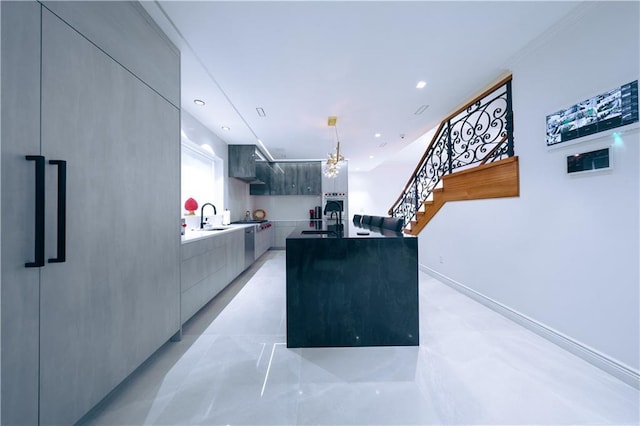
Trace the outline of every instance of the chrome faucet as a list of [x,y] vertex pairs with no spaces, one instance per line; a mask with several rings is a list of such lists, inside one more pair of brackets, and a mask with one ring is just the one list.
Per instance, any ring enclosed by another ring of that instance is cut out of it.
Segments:
[[211,203],[206,203],[202,205],[201,210],[201,216],[200,229],[204,229],[204,217],[203,213],[205,206],[209,205],[209,206],[213,207],[214,213],[215,216],[217,214],[216,207]]

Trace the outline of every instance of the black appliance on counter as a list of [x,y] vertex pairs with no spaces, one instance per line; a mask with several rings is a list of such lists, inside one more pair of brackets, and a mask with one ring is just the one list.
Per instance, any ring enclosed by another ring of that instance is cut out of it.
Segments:
[[325,216],[329,215],[329,220],[335,219],[335,223],[327,225],[327,229],[334,231],[340,238],[343,234],[342,213],[344,210],[344,200],[327,200],[325,205],[324,212]]

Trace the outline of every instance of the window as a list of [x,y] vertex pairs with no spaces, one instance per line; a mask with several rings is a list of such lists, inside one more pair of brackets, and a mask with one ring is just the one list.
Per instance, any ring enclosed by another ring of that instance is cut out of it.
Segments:
[[[216,168],[219,173],[222,168],[216,165],[221,164],[221,160],[213,154],[206,152],[196,145],[192,143],[188,143],[182,142],[181,177],[181,211],[185,214],[184,204],[188,198],[193,198],[197,201],[199,208],[205,203],[209,202],[215,204],[219,214],[221,214],[222,204],[222,190],[221,179],[217,179]],[[199,216],[199,210],[195,213]]]

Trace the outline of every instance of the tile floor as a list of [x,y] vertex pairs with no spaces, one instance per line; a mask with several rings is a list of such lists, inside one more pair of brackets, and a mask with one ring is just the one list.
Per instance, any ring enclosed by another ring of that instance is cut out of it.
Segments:
[[638,391],[425,274],[420,272],[421,347],[328,348],[287,349],[285,343],[285,251],[270,251],[185,325],[183,340],[177,343],[167,343],[124,383],[84,419],[83,423],[95,425],[365,425],[583,425],[597,424],[638,425],[640,421]]

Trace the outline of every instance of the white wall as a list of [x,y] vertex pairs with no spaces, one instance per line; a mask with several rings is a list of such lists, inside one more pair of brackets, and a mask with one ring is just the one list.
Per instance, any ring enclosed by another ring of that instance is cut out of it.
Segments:
[[371,171],[365,172],[349,172],[349,218],[352,218],[354,214],[362,214],[378,216],[388,216],[388,210],[397,199],[412,173],[420,158],[416,158],[414,162],[408,163],[383,163]]
[[251,199],[249,195],[249,185],[238,179],[227,177],[228,186],[229,202],[228,207],[231,213],[231,221],[236,221],[244,219],[246,209],[252,211]]
[[321,205],[321,196],[316,196],[306,195],[304,196],[251,196],[251,211],[258,209],[263,209],[267,214],[267,219],[272,220],[306,220],[310,219],[309,210]]
[[639,183],[640,131],[624,133],[613,149],[615,165],[613,171],[576,176],[566,175],[566,156],[613,144],[612,132],[604,133],[602,138],[551,151],[545,148],[545,115],[640,77],[640,32],[639,27],[640,3],[586,2],[566,21],[553,28],[506,64],[513,72],[513,93],[515,150],[520,159],[521,196],[517,198],[448,203],[419,236],[420,263],[581,343],[637,371],[640,357],[639,348]]

